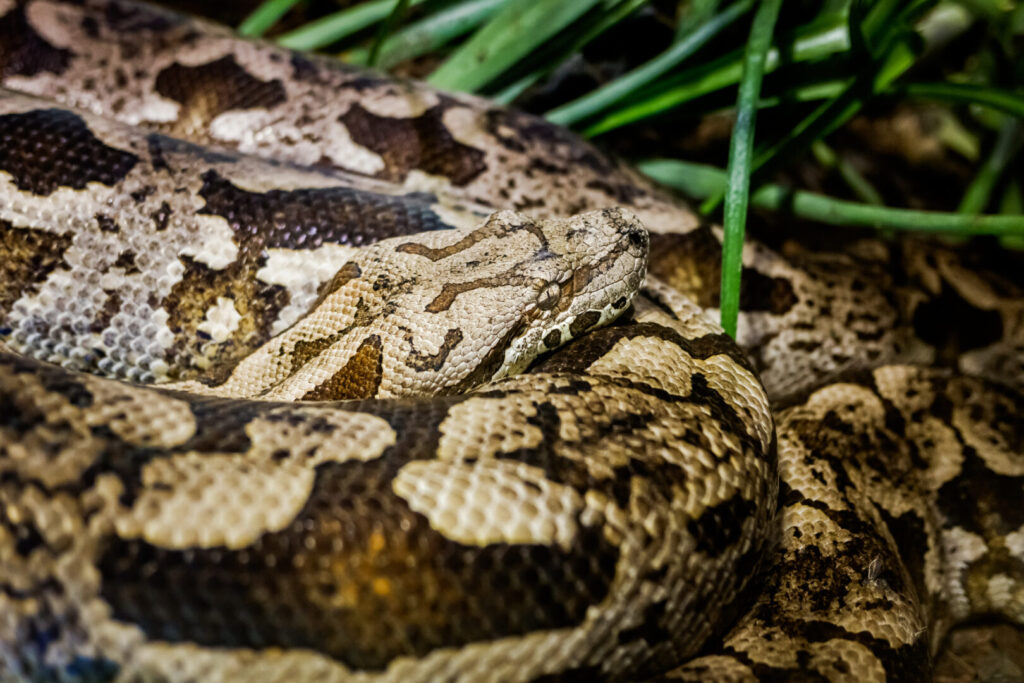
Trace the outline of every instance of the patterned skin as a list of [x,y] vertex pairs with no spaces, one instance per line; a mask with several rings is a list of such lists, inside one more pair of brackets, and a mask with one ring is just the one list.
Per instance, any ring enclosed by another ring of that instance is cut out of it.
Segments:
[[[5,85],[119,119],[129,126],[17,95],[0,96],[0,336],[20,353],[0,351],[0,680],[504,680],[670,678],[689,680],[923,680],[949,626],[983,614],[1024,622],[1024,520],[1016,512],[1023,488],[1021,285],[971,268],[949,249],[920,243],[856,245],[840,256],[746,246],[740,350],[700,313],[716,311],[720,233],[623,166],[558,128],[477,99],[448,95],[235,38],[207,24],[120,0],[0,2],[0,75]],[[284,382],[236,381],[247,395],[364,400],[294,404],[170,392],[79,374],[80,369],[143,382],[171,379],[202,393],[226,393],[238,368],[274,366],[271,348],[288,356]],[[445,397],[398,382],[385,392],[384,362],[454,373]],[[292,383],[333,344],[315,312],[341,316],[353,342],[316,381]],[[560,217],[613,204],[629,206],[652,233],[651,279],[629,309],[643,238],[624,210]],[[510,325],[522,343],[483,334],[498,310],[518,311],[538,326]],[[970,333],[943,338],[936,320],[955,309]],[[438,324],[440,309],[479,294],[460,319]],[[568,247],[574,237],[594,246],[581,268]],[[502,212],[483,225],[480,214],[506,205],[530,212],[529,219]],[[628,285],[621,294],[592,285],[601,274]],[[330,300],[347,288],[365,293],[332,311]],[[982,379],[897,361],[942,364],[981,375]],[[609,327],[587,331],[610,318],[609,307],[629,312]],[[517,376],[501,377],[569,338]],[[585,301],[563,318],[539,315]],[[256,154],[261,160],[164,136]],[[552,257],[524,258],[546,242]],[[457,260],[465,278],[446,280]]]

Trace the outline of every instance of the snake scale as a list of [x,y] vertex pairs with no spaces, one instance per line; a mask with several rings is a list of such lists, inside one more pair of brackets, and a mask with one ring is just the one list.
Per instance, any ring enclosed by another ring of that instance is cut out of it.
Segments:
[[856,242],[840,254],[747,243],[738,345],[715,325],[721,232],[621,163],[556,126],[473,97],[444,93],[236,37],[212,24],[122,0],[0,0],[0,227],[0,681],[596,680],[924,680],[950,627],[986,615],[1024,624],[1024,298],[1015,273],[980,269],[953,248],[923,240]]

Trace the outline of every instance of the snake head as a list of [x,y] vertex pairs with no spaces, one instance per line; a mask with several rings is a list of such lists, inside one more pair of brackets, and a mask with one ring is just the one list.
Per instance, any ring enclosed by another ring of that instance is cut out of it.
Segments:
[[396,246],[395,251],[416,259],[403,265],[404,271],[417,273],[414,292],[432,292],[421,304],[407,298],[397,315],[408,316],[401,326],[419,334],[408,336],[405,357],[424,359],[424,350],[438,348],[445,352],[444,362],[426,370],[420,363],[413,377],[406,376],[403,386],[420,381],[420,386],[402,393],[461,393],[486,382],[520,372],[541,353],[557,348],[592,328],[608,323],[624,311],[644,282],[650,237],[638,219],[626,209],[612,208],[566,218],[537,220],[513,211],[496,212],[477,228],[421,234]]
[[496,379],[520,372],[541,353],[553,350],[591,330],[611,322],[625,310],[643,284],[648,258],[649,235],[636,216],[623,208],[611,208],[577,215],[566,219],[550,219],[537,223],[535,227],[545,238],[544,247],[536,254],[534,263],[520,263],[524,279],[529,281],[530,292],[523,298],[519,323],[511,330],[501,364],[490,377]]

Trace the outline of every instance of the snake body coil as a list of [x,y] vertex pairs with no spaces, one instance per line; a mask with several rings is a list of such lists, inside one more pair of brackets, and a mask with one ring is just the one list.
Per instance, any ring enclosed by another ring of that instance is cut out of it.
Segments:
[[[121,0],[6,0],[0,8],[0,145],[0,680],[585,680],[663,677],[685,680],[923,680],[949,627],[982,614],[1024,623],[1024,466],[1023,284],[971,266],[948,248],[921,242],[856,244],[840,255],[747,244],[739,347],[703,315],[716,310],[720,233],[630,169],[559,128],[475,98],[442,93],[240,39],[213,25]],[[936,332],[952,301],[975,332],[969,339]]]

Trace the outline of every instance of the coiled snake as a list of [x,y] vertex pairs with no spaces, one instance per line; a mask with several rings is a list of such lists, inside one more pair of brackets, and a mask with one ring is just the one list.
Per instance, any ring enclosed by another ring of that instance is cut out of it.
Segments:
[[[954,251],[924,242],[858,244],[841,256],[747,246],[739,347],[703,315],[716,309],[718,231],[630,170],[559,128],[477,99],[441,93],[233,37],[217,26],[117,0],[6,0],[0,11],[0,172],[0,680],[522,680],[668,677],[686,680],[922,680],[949,626],[980,614],[1024,622],[1024,427],[1020,418],[1024,315],[1019,283],[969,268]],[[970,344],[935,333],[950,300],[980,320]]]

